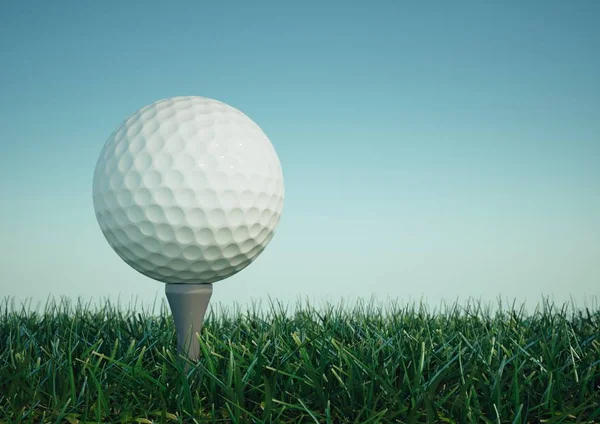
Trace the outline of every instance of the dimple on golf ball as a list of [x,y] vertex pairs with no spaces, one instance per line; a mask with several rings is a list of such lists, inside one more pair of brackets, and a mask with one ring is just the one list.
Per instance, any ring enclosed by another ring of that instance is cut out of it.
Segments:
[[93,182],[93,202],[98,223],[109,244],[124,261],[144,275],[165,283],[212,283],[231,276],[248,266],[265,248],[273,236],[283,210],[284,186],[281,164],[272,144],[260,127],[242,112],[222,102],[202,97],[174,97],[155,102],[134,113],[114,131],[105,144],[96,165]]

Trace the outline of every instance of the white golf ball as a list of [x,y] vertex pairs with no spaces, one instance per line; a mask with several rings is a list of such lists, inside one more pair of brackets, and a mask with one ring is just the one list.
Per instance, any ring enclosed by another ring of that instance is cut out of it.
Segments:
[[96,166],[93,183],[93,199],[97,220],[107,241],[123,260],[142,274],[165,283],[212,283],[233,275],[249,265],[265,248],[273,236],[283,210],[284,186],[281,164],[272,144],[261,128],[242,112],[222,102],[202,97],[174,97],[155,102],[134,113],[110,136],[103,148]]

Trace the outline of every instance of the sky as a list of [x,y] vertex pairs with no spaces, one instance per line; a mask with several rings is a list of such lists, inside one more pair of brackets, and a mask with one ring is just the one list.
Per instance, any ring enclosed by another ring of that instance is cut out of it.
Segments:
[[291,304],[303,298],[319,304],[364,299],[435,305],[473,299],[494,304],[500,298],[533,307],[543,299],[589,305],[600,295],[600,25],[600,1],[506,1],[242,2],[76,1],[34,2],[6,0],[0,3],[0,260],[0,297],[33,304],[61,298],[143,304],[164,301],[164,285],[133,270],[113,252],[97,225],[92,202],[92,181],[95,165],[105,141],[124,118],[149,103],[171,96],[196,95],[220,100],[242,110],[264,129],[279,155],[285,177],[286,205],[274,239],[253,264],[230,279],[215,283],[211,304],[243,305],[274,300]]

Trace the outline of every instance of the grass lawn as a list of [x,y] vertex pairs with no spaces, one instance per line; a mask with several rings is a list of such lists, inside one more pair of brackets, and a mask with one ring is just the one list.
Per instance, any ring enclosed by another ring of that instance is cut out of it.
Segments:
[[545,303],[531,315],[514,306],[486,309],[479,304],[453,305],[431,311],[426,306],[364,303],[315,307],[301,303],[291,312],[275,301],[264,309],[230,310],[214,308],[208,312],[200,341],[202,353],[199,361],[186,367],[177,353],[175,327],[165,302],[157,315],[132,310],[124,311],[110,304],[92,309],[80,301],[74,307],[67,301],[50,301],[40,310],[10,307],[8,299],[0,307],[0,423],[127,423],[426,423],[467,423],[600,422],[600,310],[577,309]]

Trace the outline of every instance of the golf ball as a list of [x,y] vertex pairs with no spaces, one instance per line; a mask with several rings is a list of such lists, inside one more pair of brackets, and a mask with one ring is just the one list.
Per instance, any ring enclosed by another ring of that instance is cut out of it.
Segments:
[[244,113],[222,102],[202,97],[174,97],[155,102],[134,113],[117,128],[105,143],[96,166],[93,181],[93,202],[98,223],[108,243],[125,262],[144,275],[165,283],[211,283],[230,277],[249,265],[265,248],[273,236],[283,210],[284,186],[281,164],[272,144],[261,128]]

